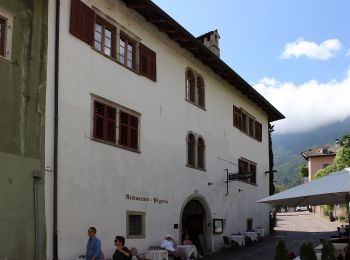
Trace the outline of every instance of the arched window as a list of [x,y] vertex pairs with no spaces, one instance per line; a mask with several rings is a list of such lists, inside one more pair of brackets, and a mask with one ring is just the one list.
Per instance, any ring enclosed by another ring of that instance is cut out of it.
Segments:
[[205,95],[204,82],[201,76],[198,76],[197,79],[197,97],[198,95],[196,102],[199,106],[204,108],[205,106]]
[[186,72],[186,99],[192,102],[195,102],[195,79],[193,71],[190,69],[189,68]]
[[195,151],[196,143],[195,138],[193,134],[189,134],[187,140],[187,164],[191,166],[195,167]]
[[205,159],[204,153],[205,147],[204,140],[202,138],[198,138],[197,147],[197,167],[201,169],[204,169],[205,167],[204,161]]

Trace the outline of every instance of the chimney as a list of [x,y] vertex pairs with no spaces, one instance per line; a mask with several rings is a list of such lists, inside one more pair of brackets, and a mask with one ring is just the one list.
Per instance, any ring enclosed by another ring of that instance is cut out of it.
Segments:
[[196,38],[198,39],[210,50],[217,56],[220,57],[219,41],[220,37],[217,30],[213,31],[211,31],[205,34],[198,37]]

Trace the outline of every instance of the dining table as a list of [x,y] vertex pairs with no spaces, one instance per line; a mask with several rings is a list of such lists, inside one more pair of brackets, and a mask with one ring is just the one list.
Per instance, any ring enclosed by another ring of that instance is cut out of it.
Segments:
[[155,260],[168,260],[168,252],[165,250],[148,250],[145,255],[146,257],[146,259]]
[[252,240],[250,241],[258,241],[258,233],[254,231],[246,231],[248,232],[244,232],[244,235],[249,238]]
[[255,230],[259,235],[260,237],[264,237],[266,233],[266,229],[264,228],[256,228]]
[[232,241],[236,242],[239,246],[244,246],[245,244],[245,239],[244,235],[236,234],[232,234],[230,237]]
[[197,254],[197,250],[195,246],[196,245],[177,245],[176,247],[176,251],[178,251],[182,255],[186,257],[186,260],[190,259],[191,255],[192,256],[196,258],[197,258],[198,252]]

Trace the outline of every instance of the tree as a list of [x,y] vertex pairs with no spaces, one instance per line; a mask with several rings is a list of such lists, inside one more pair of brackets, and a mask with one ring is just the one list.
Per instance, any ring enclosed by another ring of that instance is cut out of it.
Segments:
[[305,164],[301,164],[299,170],[300,168],[300,176],[303,177],[308,177],[308,168]]
[[303,243],[300,249],[300,259],[303,260],[317,260],[316,254],[312,243]]
[[317,178],[319,178],[327,175],[333,172],[339,171],[345,168],[350,166],[350,134],[345,134],[342,138],[339,143],[340,143],[340,147],[338,148],[336,156],[333,162],[333,163],[322,169],[317,172],[316,177]]
[[336,257],[334,255],[334,246],[330,241],[324,240],[322,242],[323,246],[322,249],[322,253],[321,260],[336,260]]
[[288,252],[285,246],[285,242],[283,240],[279,240],[275,250],[275,253],[274,260],[288,260],[290,259],[288,253]]

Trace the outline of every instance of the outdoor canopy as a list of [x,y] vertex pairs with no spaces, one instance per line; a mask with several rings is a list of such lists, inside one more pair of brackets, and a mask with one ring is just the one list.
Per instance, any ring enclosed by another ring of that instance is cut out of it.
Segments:
[[261,203],[265,203],[284,206],[299,206],[318,205],[331,204],[329,205],[338,204],[344,204],[350,202],[350,168],[346,168],[340,171],[332,173],[326,176],[298,186],[265,198],[261,199],[256,202]]

